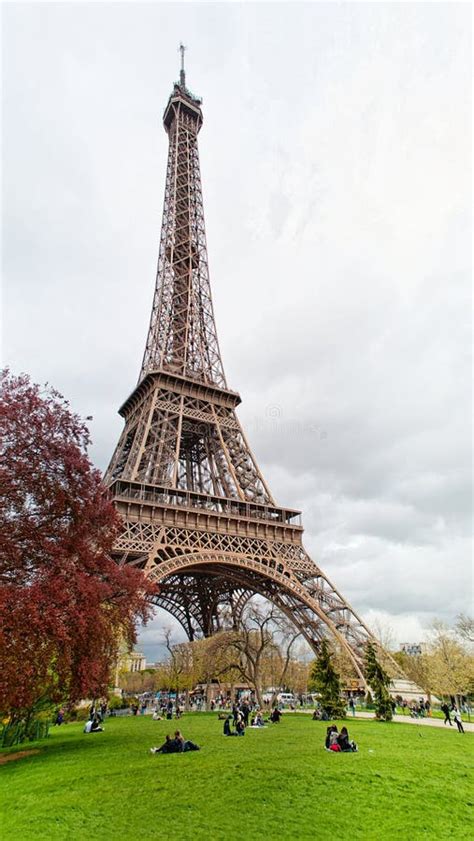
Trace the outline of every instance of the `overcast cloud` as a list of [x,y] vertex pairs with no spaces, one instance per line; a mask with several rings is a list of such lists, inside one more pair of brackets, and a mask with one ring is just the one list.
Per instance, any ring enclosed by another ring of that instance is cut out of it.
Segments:
[[[200,146],[211,276],[218,331],[229,385],[244,398],[239,413],[259,462],[278,503],[303,509],[306,547],[356,609],[370,621],[381,618],[392,626],[399,641],[421,639],[432,616],[451,621],[458,612],[472,609],[471,547],[470,190],[470,7],[462,4],[79,4],[14,4],[3,5],[3,359],[11,368],[56,385],[83,415],[92,415],[93,461],[105,469],[122,427],[116,410],[133,388],[140,368],[152,298],[161,221],[167,142],[160,118],[178,71],[177,43],[186,42],[188,87],[205,99]],[[148,660],[159,655],[160,626],[171,622],[162,613],[140,637]]]

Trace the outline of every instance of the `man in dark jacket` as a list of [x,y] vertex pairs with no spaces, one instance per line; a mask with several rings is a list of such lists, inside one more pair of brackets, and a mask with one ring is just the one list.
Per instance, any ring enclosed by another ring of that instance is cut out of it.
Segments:
[[445,716],[444,723],[445,725],[448,721],[451,727],[452,726],[452,722],[450,716],[450,712],[448,704],[445,701],[445,703],[441,705],[441,710],[444,714]]

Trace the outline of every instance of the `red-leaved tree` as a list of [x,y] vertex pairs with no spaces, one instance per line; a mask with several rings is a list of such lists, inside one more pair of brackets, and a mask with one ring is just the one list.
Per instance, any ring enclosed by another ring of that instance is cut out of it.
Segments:
[[0,381],[0,713],[9,715],[11,720],[25,720],[35,711],[52,703],[95,697],[106,692],[120,639],[135,642],[135,622],[148,619],[152,586],[137,569],[116,564],[109,556],[119,521],[104,490],[100,475],[88,459],[89,432],[83,421],[72,412],[67,401],[51,388],[40,389],[24,375],[16,377],[4,370]]

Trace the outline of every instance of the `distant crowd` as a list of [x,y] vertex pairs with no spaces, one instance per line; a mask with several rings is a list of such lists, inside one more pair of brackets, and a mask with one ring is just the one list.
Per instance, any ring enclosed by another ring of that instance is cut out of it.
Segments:
[[[270,723],[275,724],[280,722],[282,713],[278,707],[274,707],[270,714],[263,713],[257,705],[253,705],[249,702],[245,701],[233,705],[231,714],[227,715],[224,720],[223,731],[224,735],[229,736],[244,736],[246,727],[257,728],[263,727]],[[266,719],[263,717],[267,715]]]
[[[233,703],[227,698],[219,698],[210,702],[210,708],[218,712],[218,717],[224,720],[223,731],[224,736],[244,736],[247,728],[260,728],[280,722],[283,704],[275,701],[271,709],[262,709],[253,698],[247,695]],[[154,720],[163,720],[180,719],[183,714],[180,696],[164,696],[160,699],[152,699],[152,705],[149,697],[145,696],[139,703],[133,702],[128,711],[134,716],[151,712]],[[429,700],[422,698],[409,702],[398,695],[392,702],[394,714],[398,709],[414,718],[422,718],[432,715],[432,708]],[[84,733],[102,732],[104,720],[107,714],[111,716],[115,715],[115,710],[109,710],[107,700],[92,703],[84,729]],[[340,734],[333,724],[327,731],[326,743],[332,739],[332,744],[326,744],[326,748],[334,749],[336,743],[341,751],[356,750],[348,738],[347,729],[343,727]],[[452,698],[450,703],[443,703],[440,708],[444,714],[444,724],[456,725],[459,732],[464,733],[461,711]],[[157,753],[180,752],[176,734],[181,732],[176,730],[174,740],[168,735],[162,748],[153,748],[152,751]],[[320,705],[316,704],[312,716],[313,720],[328,721],[330,717]],[[349,697],[347,701],[348,710],[354,715],[359,698]],[[61,707],[55,714],[54,724],[61,725],[64,721],[65,711]],[[192,746],[185,750],[194,750]]]

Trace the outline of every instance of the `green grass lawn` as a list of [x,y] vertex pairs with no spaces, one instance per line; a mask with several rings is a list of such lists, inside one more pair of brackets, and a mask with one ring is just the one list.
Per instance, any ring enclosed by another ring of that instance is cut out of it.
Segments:
[[103,840],[168,839],[204,841],[323,839],[442,839],[466,839],[473,836],[474,792],[470,775],[474,743],[472,734],[461,735],[451,730],[347,719],[350,736],[360,744],[358,754],[333,754],[322,749],[326,724],[312,721],[310,715],[285,715],[280,723],[261,730],[248,730],[244,738],[225,738],[216,714],[188,714],[178,723],[185,736],[203,746],[201,752],[167,755],[150,755],[148,747],[160,744],[176,722],[155,722],[149,717],[107,719],[104,733],[84,735],[79,723],[52,729],[49,739],[1,752],[5,753],[37,747],[41,753],[0,766],[2,826],[2,841],[99,839]]

